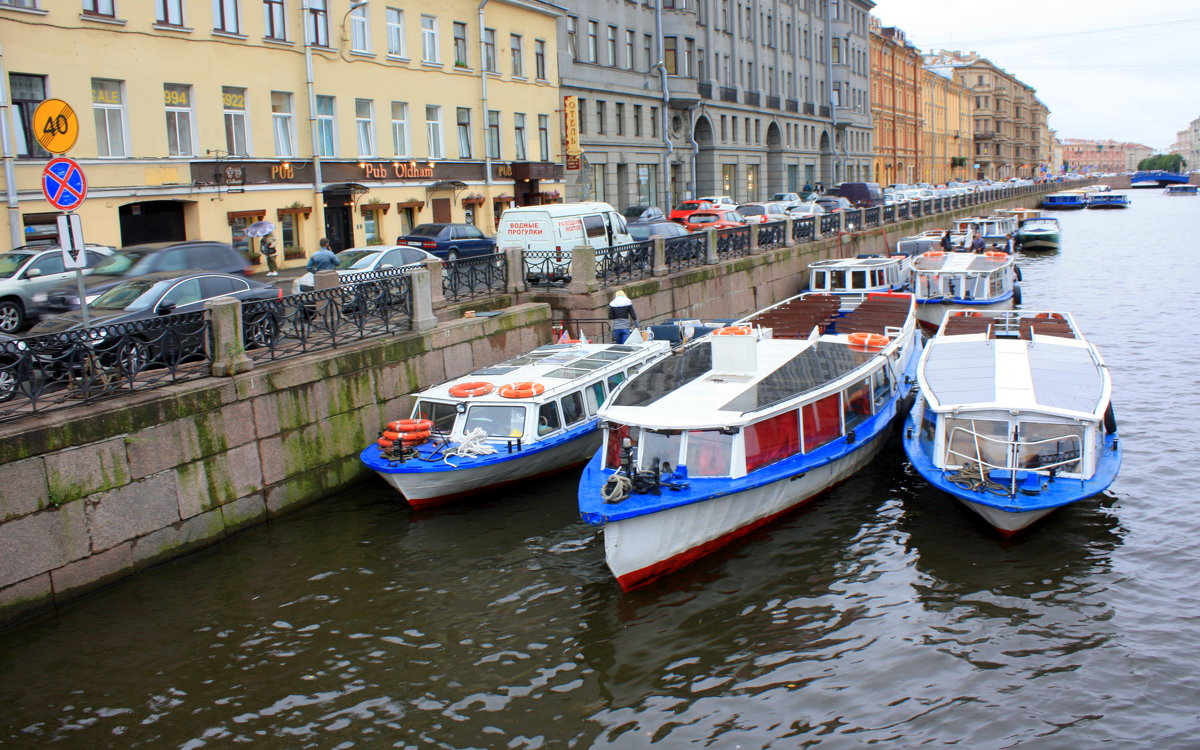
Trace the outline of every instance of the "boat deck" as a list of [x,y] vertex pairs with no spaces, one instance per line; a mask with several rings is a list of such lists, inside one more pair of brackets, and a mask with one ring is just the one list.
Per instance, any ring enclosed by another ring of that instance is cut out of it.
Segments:
[[[984,333],[990,338],[1005,337],[1012,337],[1012,330],[996,325],[997,321],[989,317],[980,317],[959,314],[950,316],[943,324],[942,335],[954,335]],[[1032,341],[1032,334],[1055,336],[1065,338],[1078,338],[1075,332],[1065,320],[1053,318],[1022,317],[1019,321],[1016,333],[1019,338]]]
[[814,328],[824,330],[827,324],[837,316],[842,302],[838,296],[829,294],[817,294],[792,299],[746,319],[746,322],[772,329],[772,338],[798,339],[809,338]]
[[834,331],[826,331],[844,334],[860,332],[886,334],[886,329],[902,328],[905,324],[912,299],[908,295],[900,296],[871,295],[854,310],[845,313],[831,322]]

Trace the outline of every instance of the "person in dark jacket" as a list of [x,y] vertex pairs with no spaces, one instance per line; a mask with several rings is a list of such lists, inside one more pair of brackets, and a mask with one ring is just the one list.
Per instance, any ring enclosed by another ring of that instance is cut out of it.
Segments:
[[951,238],[951,234],[949,230],[946,230],[940,240],[940,245],[943,251],[949,252],[953,250],[953,246]]
[[633,308],[632,303],[623,290],[617,290],[609,306],[609,321],[614,343],[621,344],[625,342],[632,330],[638,323],[637,315]]

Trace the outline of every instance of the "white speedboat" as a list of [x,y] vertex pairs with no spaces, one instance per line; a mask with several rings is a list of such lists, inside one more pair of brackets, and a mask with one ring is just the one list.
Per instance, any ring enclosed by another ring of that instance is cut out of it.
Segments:
[[809,264],[809,291],[841,295],[860,295],[873,292],[902,291],[909,283],[910,274],[907,265],[908,257],[900,255],[889,256],[870,255],[853,258],[820,260]]
[[623,589],[635,588],[672,572],[802,504],[857,472],[879,452],[911,392],[920,343],[912,294],[878,293],[848,297],[809,293],[790,298],[682,348],[630,379],[600,411],[605,434],[603,447],[584,469],[578,495],[583,520],[603,528],[606,562]]
[[1022,251],[1053,251],[1059,249],[1061,240],[1061,229],[1058,219],[1051,217],[1026,218],[1017,230],[1016,239],[1017,248]]
[[394,487],[414,509],[432,506],[484,490],[578,466],[594,454],[600,442],[598,411],[602,403],[624,380],[671,351],[669,342],[652,340],[630,344],[570,343],[543,346],[517,357],[427,389],[417,394],[409,419],[391,421],[376,441],[360,452],[361,461]]
[[1111,402],[1111,377],[1098,351],[1083,336],[1070,314],[1053,312],[983,312],[973,309],[952,311],[922,354],[918,376],[920,393],[904,429],[904,447],[915,469],[931,484],[957,498],[1005,535],[1014,533],[1064,505],[1100,493],[1114,481],[1122,459]]
[[955,307],[967,307],[977,310],[1008,310],[1020,302],[1019,273],[1011,254],[1001,251],[987,251],[981,254],[971,253],[947,253],[935,250],[926,252],[910,260],[913,288],[916,295],[919,322],[929,330],[934,331],[940,326],[948,309]]

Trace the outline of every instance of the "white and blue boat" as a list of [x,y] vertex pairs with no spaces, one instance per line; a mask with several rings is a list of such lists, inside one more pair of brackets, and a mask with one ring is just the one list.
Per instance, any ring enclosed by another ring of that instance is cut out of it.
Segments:
[[956,309],[926,346],[919,363],[917,401],[906,421],[903,443],[911,464],[932,485],[958,499],[1006,536],[1021,530],[1060,507],[1102,492],[1115,480],[1122,458],[1111,402],[1111,376],[1097,349],[1084,338],[1071,315],[1057,312],[984,312]]
[[1123,193],[1107,191],[1087,193],[1087,209],[1123,209],[1128,207],[1131,203],[1130,199]]
[[1087,198],[1085,193],[1077,191],[1066,191],[1062,192],[1048,194],[1043,197],[1039,205],[1043,209],[1066,210],[1072,210],[1083,209],[1087,207]]
[[910,279],[906,256],[864,255],[854,258],[819,260],[809,264],[809,291],[840,295],[861,295],[873,292],[902,291],[909,285]]
[[935,251],[926,252],[911,259],[912,286],[917,298],[917,313],[920,324],[930,331],[936,331],[950,308],[967,307],[977,310],[1010,310],[1020,301],[1019,272],[1011,255],[1002,251],[987,251],[981,254]]
[[1179,184],[1177,185],[1169,185],[1164,188],[1164,194],[1171,196],[1195,196],[1200,193],[1197,185],[1191,184]]
[[413,508],[431,507],[485,490],[579,466],[595,453],[600,443],[598,410],[603,402],[623,382],[644,367],[666,356],[672,346],[666,341],[650,340],[624,344],[574,342],[542,346],[528,353],[432,387],[417,394],[409,419],[390,421],[378,440],[360,452],[360,460],[400,493]]
[[[983,238],[986,247],[1010,251],[1013,237],[1017,229],[1018,218],[1010,214],[974,217],[956,220],[956,231],[972,239],[978,236]],[[965,244],[970,247],[970,240]]]
[[579,506],[584,521],[603,528],[606,563],[622,588],[629,590],[671,573],[801,505],[854,474],[877,455],[911,395],[920,345],[912,294],[874,293],[855,297],[808,293],[784,301],[687,345],[631,378],[600,411],[604,432],[603,449],[586,465],[580,481]]

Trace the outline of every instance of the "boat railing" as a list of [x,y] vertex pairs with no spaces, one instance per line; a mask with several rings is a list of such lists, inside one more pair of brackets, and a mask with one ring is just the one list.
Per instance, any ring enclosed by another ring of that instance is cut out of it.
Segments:
[[[1021,472],[1056,473],[1061,467],[1080,464],[1082,460],[1082,439],[1079,435],[1067,433],[1037,440],[1012,440],[998,438],[982,434],[964,426],[958,426],[951,429],[947,437],[944,468],[948,471],[957,467],[961,473],[971,470],[972,464],[979,475],[978,480],[983,487],[1004,487],[991,478],[992,471],[1008,473],[1006,493],[1011,496],[1016,494]],[[1029,449],[1049,443],[1058,443],[1055,454],[1032,453],[1033,457],[1051,459],[1038,461],[1036,466],[1021,461],[1021,455],[1030,455]],[[961,452],[950,447],[960,438],[964,437],[974,448],[973,454]],[[988,453],[994,455],[1002,452],[1006,459],[1003,465],[983,458],[985,443]],[[1068,450],[1062,450],[1063,440],[1067,444]]]

